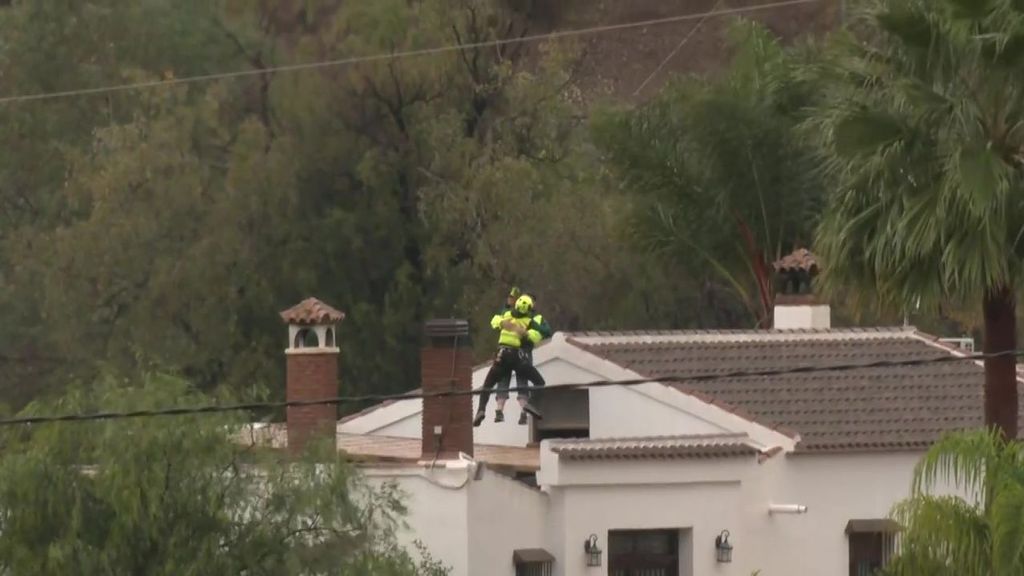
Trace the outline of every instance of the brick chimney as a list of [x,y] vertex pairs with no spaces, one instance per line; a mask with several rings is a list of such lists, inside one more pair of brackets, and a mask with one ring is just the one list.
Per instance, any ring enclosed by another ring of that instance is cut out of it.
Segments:
[[800,248],[772,264],[778,276],[776,282],[780,289],[776,295],[773,317],[774,328],[779,330],[796,329],[829,329],[831,325],[830,305],[819,300],[813,292],[812,280],[820,273],[815,255],[805,248]]
[[[316,400],[338,396],[338,371],[339,349],[336,345],[336,326],[346,317],[343,313],[314,298],[308,298],[297,305],[279,314],[288,326],[289,341],[286,351],[286,395],[288,401]],[[288,447],[293,454],[303,451],[309,441],[318,438],[330,438],[336,443],[337,406],[331,404],[287,407],[287,425]]]
[[[421,371],[422,389],[425,394],[450,391],[470,391],[472,387],[472,355],[468,323],[464,320],[445,319],[428,321],[425,326],[425,342],[421,355]],[[422,459],[431,461],[457,459],[460,452],[469,456],[473,456],[472,395],[424,398],[422,418]]]

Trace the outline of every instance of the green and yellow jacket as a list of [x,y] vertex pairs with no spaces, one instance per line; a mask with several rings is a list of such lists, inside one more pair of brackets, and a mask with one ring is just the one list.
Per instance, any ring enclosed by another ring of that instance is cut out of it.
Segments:
[[[501,331],[499,337],[499,345],[529,350],[543,340],[551,337],[553,333],[551,327],[540,313],[533,316],[523,316],[506,306],[501,311],[493,316],[491,322],[492,328]],[[515,332],[503,329],[500,324],[506,319],[510,319],[522,325],[527,331],[525,336],[521,337]]]

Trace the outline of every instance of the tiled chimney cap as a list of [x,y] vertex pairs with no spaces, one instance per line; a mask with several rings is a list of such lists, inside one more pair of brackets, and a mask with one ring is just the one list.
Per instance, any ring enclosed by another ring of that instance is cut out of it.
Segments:
[[281,318],[288,324],[307,325],[313,325],[334,324],[342,321],[345,317],[344,313],[315,298],[311,297],[280,313]]
[[814,275],[819,271],[817,259],[814,254],[805,248],[799,248],[790,254],[785,256],[773,263],[773,266],[776,272],[782,272],[801,271]]

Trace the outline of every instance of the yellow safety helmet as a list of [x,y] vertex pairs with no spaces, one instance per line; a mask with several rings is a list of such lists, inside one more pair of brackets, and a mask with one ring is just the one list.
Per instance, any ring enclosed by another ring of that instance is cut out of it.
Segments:
[[532,298],[528,295],[524,294],[517,299],[515,303],[515,309],[518,313],[523,314],[528,314],[532,311],[534,303]]

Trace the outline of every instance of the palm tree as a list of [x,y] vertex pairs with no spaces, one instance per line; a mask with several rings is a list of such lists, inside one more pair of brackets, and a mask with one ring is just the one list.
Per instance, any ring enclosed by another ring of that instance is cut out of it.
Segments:
[[[918,298],[923,307],[943,303],[980,307],[984,324],[984,351],[989,354],[1016,350],[1015,290],[1019,283],[1024,245],[1024,7],[1021,0],[876,0],[852,26],[858,35],[847,35],[825,67],[824,98],[808,125],[823,144],[824,168],[837,186],[819,226],[816,248],[825,265],[824,287],[848,289],[881,305],[909,309]],[[1018,413],[1015,357],[1009,353],[985,360],[985,419],[1008,437],[1016,437]]]
[[724,287],[742,303],[755,326],[771,325],[774,295],[771,263],[791,251],[793,241],[809,241],[821,205],[822,185],[813,170],[813,146],[801,141],[795,130],[813,93],[796,75],[805,52],[785,49],[769,31],[755,22],[739,21],[730,30],[734,55],[725,76],[710,78],[688,77],[674,83],[651,102],[635,110],[606,116],[594,123],[597,140],[613,171],[635,195],[637,210],[632,229],[643,246],[665,255],[672,265],[684,267],[696,277]]
[[[1006,442],[997,431],[973,431],[947,436],[933,446],[915,469],[911,497],[896,506],[893,515],[902,528],[900,551],[886,571],[896,576],[999,576],[1024,574],[1024,470],[1024,449],[1019,442]],[[949,487],[964,496],[948,495]]]

